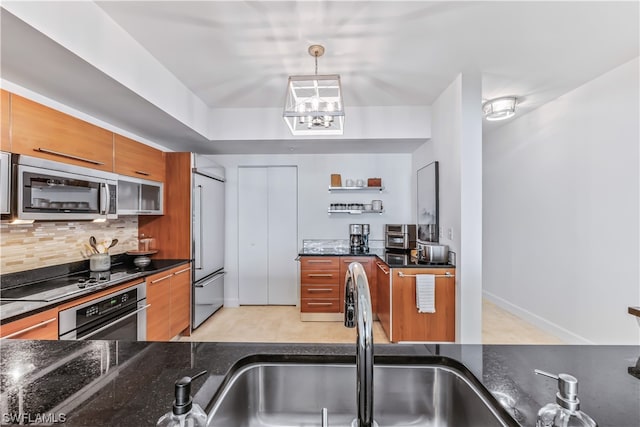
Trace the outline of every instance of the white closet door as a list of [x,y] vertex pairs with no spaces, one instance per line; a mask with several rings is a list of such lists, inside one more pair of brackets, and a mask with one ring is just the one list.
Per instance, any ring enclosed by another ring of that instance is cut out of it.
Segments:
[[262,305],[268,303],[268,276],[269,272],[268,263],[268,172],[266,168],[239,167],[238,172],[238,220],[239,234],[238,238],[239,262],[239,304],[244,305]]
[[268,207],[268,267],[269,273],[268,304],[275,305],[295,305],[298,300],[297,272],[298,266],[295,260],[298,251],[297,234],[297,170],[296,166],[286,167],[268,167],[269,200]]

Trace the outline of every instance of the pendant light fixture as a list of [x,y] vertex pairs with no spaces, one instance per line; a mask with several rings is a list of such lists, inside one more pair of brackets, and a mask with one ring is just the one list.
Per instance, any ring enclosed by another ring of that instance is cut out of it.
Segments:
[[320,45],[311,45],[308,49],[308,53],[315,58],[315,75],[289,76],[283,117],[293,135],[343,135],[344,111],[340,79],[340,75],[318,75],[318,58],[324,54],[325,48]]

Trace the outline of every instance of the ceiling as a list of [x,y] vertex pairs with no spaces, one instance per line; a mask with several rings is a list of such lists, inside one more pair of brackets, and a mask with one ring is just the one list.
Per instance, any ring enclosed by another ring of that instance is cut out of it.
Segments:
[[[640,49],[639,2],[551,2],[299,1],[103,1],[96,4],[192,92],[210,108],[282,108],[287,75],[314,73],[314,64],[306,48],[317,42],[326,46],[326,54],[318,60],[319,73],[341,74],[347,115],[349,107],[430,106],[460,72],[481,72],[484,99],[507,95],[519,96],[519,116],[638,56]],[[33,90],[172,149],[214,153],[236,153],[352,151],[370,145],[369,152],[413,151],[421,141],[345,141],[341,144],[304,144],[299,141],[244,141],[234,144],[201,135],[5,11],[2,15],[2,78]],[[484,132],[502,124],[484,122]]]

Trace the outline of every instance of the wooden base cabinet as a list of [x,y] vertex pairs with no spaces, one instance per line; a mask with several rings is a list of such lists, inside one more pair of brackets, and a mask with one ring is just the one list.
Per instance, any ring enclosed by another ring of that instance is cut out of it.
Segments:
[[377,314],[381,325],[388,338],[391,336],[391,283],[390,269],[388,265],[380,260],[376,259],[375,264],[375,272],[377,292]]
[[147,277],[147,302],[150,306],[147,311],[147,341],[167,341],[189,328],[190,324],[190,295],[191,283],[190,266],[182,265],[167,271],[161,272]]
[[[368,280],[373,314],[377,313],[377,290],[375,277],[373,274],[374,257],[368,256],[340,256],[340,300],[344,302],[345,280],[349,265],[353,262],[359,262],[363,267]],[[344,312],[344,304],[342,304],[340,312]]]
[[[300,304],[302,316],[302,320],[338,320],[339,314],[341,310],[339,285],[340,283],[340,268],[339,257],[321,256],[317,257],[305,256],[300,259],[300,274],[301,286],[300,291],[301,299]],[[334,319],[330,316],[321,317],[315,316],[305,316],[306,313],[334,313],[336,318]]]
[[49,310],[26,317],[0,326],[0,337],[5,338],[41,340],[58,340],[58,308],[54,308]]
[[[430,269],[418,268],[408,269],[392,269],[391,304],[391,330],[390,341],[394,342],[403,341],[426,341],[449,342],[455,341],[455,269],[436,268]],[[418,313],[416,305],[416,274],[431,274],[436,275],[435,284],[435,313]],[[452,276],[444,277],[447,272]],[[399,276],[399,272],[403,273],[404,277]]]

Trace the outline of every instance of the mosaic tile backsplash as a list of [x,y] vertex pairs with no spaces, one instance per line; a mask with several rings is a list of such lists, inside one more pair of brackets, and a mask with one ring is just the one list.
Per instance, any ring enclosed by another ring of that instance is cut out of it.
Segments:
[[5,274],[88,259],[90,252],[88,245],[90,236],[95,236],[98,243],[105,241],[110,242],[113,238],[118,238],[118,244],[109,250],[110,255],[122,253],[131,250],[138,250],[138,216],[127,216],[101,223],[95,223],[88,221],[62,222],[37,222],[25,225],[0,224],[0,273]]

